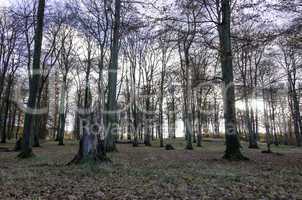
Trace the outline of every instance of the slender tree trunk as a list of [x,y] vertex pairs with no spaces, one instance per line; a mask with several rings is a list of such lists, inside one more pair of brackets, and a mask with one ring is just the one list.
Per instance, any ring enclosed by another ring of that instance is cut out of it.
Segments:
[[185,74],[186,78],[184,92],[184,107],[185,109],[184,114],[185,118],[184,119],[185,125],[186,145],[186,149],[191,150],[193,149],[192,140],[192,131],[193,133],[192,126],[192,115],[191,100],[192,96],[191,91],[191,72],[189,60],[189,49],[187,48],[186,47],[184,52],[185,58]]
[[270,102],[271,110],[270,108],[271,118],[271,123],[273,135],[273,140],[275,145],[277,146],[279,145],[279,141],[277,135],[276,129],[275,114],[275,104],[273,94],[274,93],[273,88],[270,88]]
[[203,128],[202,119],[203,121],[202,116],[202,89],[201,87],[198,95],[197,98],[197,110],[198,108],[197,113],[198,127],[197,142],[197,146],[200,147],[202,146],[202,131]]
[[137,147],[138,145],[138,122],[137,115],[136,100],[135,95],[134,93],[133,109],[132,111],[133,115],[133,120],[134,130],[132,130],[133,134],[133,147]]
[[145,98],[147,98],[146,101],[146,109],[147,113],[146,111],[145,116],[146,121],[145,124],[146,128],[145,126],[145,131],[144,144],[147,146],[151,146],[150,135],[150,116],[149,118],[150,112],[149,114],[150,110],[150,98],[149,96],[151,95],[149,95]]
[[[43,29],[44,14],[45,4],[45,0],[39,0],[39,2],[37,14],[37,23],[35,33],[35,38],[33,62],[33,74],[31,79],[30,77],[29,86],[30,86],[29,93],[29,98],[27,104],[28,108],[33,109],[35,108],[39,82],[40,78],[40,63],[41,53]],[[27,158],[32,156],[33,155],[31,145],[31,133],[33,116],[31,112],[26,112],[25,114],[24,127],[24,131],[22,151],[18,156],[21,158]]]
[[54,99],[54,112],[53,116],[54,120],[52,128],[53,128],[53,139],[56,141],[58,141],[58,126],[59,128],[58,115],[59,111],[58,110],[59,94],[58,79],[58,70],[55,70],[55,75],[54,92],[55,94]]
[[111,61],[109,66],[108,75],[108,87],[107,108],[107,112],[111,112],[107,114],[106,126],[107,132],[105,142],[107,152],[108,151],[116,151],[115,138],[116,137],[114,131],[116,131],[117,127],[117,112],[116,114],[117,104],[116,94],[117,90],[117,80],[118,60],[119,56],[118,55],[119,51],[120,23],[120,16],[121,2],[120,0],[116,0],[115,3],[114,25],[113,34],[113,42],[111,52]]
[[160,141],[160,147],[164,147],[163,136],[163,108],[164,90],[164,82],[165,76],[166,64],[163,60],[162,62],[161,76],[160,89],[159,106],[159,115],[158,134]]
[[191,100],[192,116],[192,126],[193,136],[192,134],[193,139],[193,143],[196,143],[197,142],[196,129],[196,114],[195,103],[194,99],[195,101],[194,91],[192,87],[191,91],[192,90],[191,92],[192,96]]
[[256,108],[255,124],[255,130],[256,140],[259,141],[259,123],[258,112],[258,108]]
[[66,112],[65,114],[66,105],[65,101],[66,97],[67,87],[67,74],[64,74],[63,77],[63,79],[60,102],[59,114],[59,118],[58,135],[58,145],[64,145],[64,140],[65,126]]
[[215,131],[214,129],[215,135],[217,137],[219,137],[220,133],[219,133],[220,131],[219,126],[220,128],[219,113],[220,108],[218,103],[217,102],[217,98],[215,95],[214,100],[214,127]]
[[293,110],[294,110],[293,114],[294,126],[296,138],[296,142],[297,146],[301,146],[302,141],[301,136],[302,130],[302,126],[300,112],[299,103],[296,92],[295,91],[294,92],[295,88],[292,89],[292,94]]
[[264,108],[264,118],[265,134],[265,138],[267,146],[267,151],[265,152],[270,153],[271,153],[271,149],[270,147],[271,143],[270,136],[270,128],[268,113],[266,103],[267,105],[265,95],[265,91],[263,88],[262,92],[263,96]]
[[10,116],[11,121],[10,119],[9,137],[10,135],[9,139],[12,139],[14,136],[14,130],[16,129],[16,125],[14,124],[16,124],[17,108],[15,104],[12,104],[12,110]]

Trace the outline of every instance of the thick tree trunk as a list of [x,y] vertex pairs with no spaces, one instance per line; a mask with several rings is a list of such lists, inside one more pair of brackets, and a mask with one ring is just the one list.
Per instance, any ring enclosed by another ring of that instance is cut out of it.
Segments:
[[222,75],[224,86],[223,90],[224,106],[225,133],[226,144],[226,148],[224,158],[231,160],[241,160],[246,159],[241,153],[240,148],[240,144],[239,139],[237,133],[236,125],[235,98],[233,78],[232,50],[231,45],[230,22],[231,17],[230,0],[222,0],[222,8],[221,6],[222,14],[222,24],[218,25],[221,50],[221,59]]
[[12,77],[9,78],[9,79],[5,93],[6,94],[3,103],[2,107],[6,109],[4,109],[4,114],[2,128],[1,143],[6,143],[7,135],[8,118],[9,116],[10,100],[11,87],[12,83]]
[[41,119],[41,115],[34,115],[33,118],[33,145],[31,146],[36,147],[40,147],[39,134],[39,132],[42,130],[39,130],[39,124]]
[[[39,130],[39,125],[41,122],[41,116],[43,115],[34,115],[33,118],[33,147],[40,147],[39,135],[40,135],[41,130]],[[37,102],[36,103],[36,108],[40,108],[42,106],[40,105],[42,93],[42,89],[41,88],[39,92],[38,90]],[[40,87],[42,87],[41,85]]]
[[[111,160],[106,156],[105,137],[105,130],[103,129],[104,123],[103,113],[99,113],[100,111],[95,112],[97,113],[87,114],[77,114],[79,119],[79,133],[80,139],[78,152],[72,161],[69,162],[68,165],[72,164],[91,163],[97,163]],[[91,101],[90,95],[89,80],[91,65],[90,60],[90,56],[88,56],[88,61],[89,59],[88,65],[86,71],[85,85],[84,108],[86,109],[85,113],[86,112],[90,111]],[[99,105],[100,108],[103,105]],[[103,102],[98,102],[101,104]],[[97,122],[97,124],[94,123]]]
[[[254,131],[253,128],[252,120],[253,116],[249,109],[247,96],[245,96],[245,120],[248,133],[249,137],[249,148],[252,148],[257,149],[258,147],[256,136]],[[247,95],[246,93],[245,95]]]
[[16,128],[16,124],[15,126],[16,122],[17,110],[17,106],[14,104],[12,104],[13,107],[11,112],[10,115],[10,120],[9,135],[9,139],[12,139],[14,136],[14,132]]
[[[41,115],[34,115],[33,118],[33,145],[31,146],[36,147],[40,147],[39,136],[40,132],[39,128],[39,124],[41,119]],[[39,108],[41,107],[40,104],[43,88],[42,84],[40,81],[39,86],[38,93],[36,102],[36,106],[34,107]]]
[[97,130],[97,135],[95,131],[96,130],[91,130],[91,116],[86,116],[81,119],[80,129],[81,129],[80,133],[81,137],[79,145],[79,149],[78,152],[74,158],[68,164],[68,165],[72,164],[95,163],[106,162],[110,162],[110,160],[106,155],[103,133],[98,132],[101,130]]

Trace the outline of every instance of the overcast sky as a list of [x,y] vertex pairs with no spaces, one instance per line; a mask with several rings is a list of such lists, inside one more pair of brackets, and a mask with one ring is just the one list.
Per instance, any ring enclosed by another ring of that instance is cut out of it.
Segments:
[[9,0],[0,0],[0,7],[3,7],[8,5],[9,4]]

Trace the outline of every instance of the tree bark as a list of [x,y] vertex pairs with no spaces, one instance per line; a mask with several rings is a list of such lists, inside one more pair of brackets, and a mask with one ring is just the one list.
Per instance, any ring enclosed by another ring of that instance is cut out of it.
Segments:
[[[33,74],[31,79],[30,77],[29,86],[29,98],[27,104],[28,108],[33,109],[35,108],[39,82],[40,76],[40,65],[41,51],[43,35],[44,12],[45,6],[45,0],[39,0],[39,2],[37,14],[37,23],[35,33],[35,38],[33,62]],[[31,133],[33,116],[31,112],[26,112],[25,114],[23,140],[22,152],[18,155],[18,157],[23,158],[27,158],[33,156],[33,154],[31,146]]]
[[222,9],[222,21],[220,25],[218,25],[218,29],[221,49],[221,59],[222,75],[224,87],[223,89],[224,107],[225,132],[226,145],[226,149],[223,158],[230,160],[241,160],[246,159],[241,153],[240,148],[240,144],[236,128],[235,102],[235,96],[233,78],[232,50],[231,45],[231,40],[230,23],[231,17],[230,0],[222,0],[221,11]]
[[115,131],[117,130],[117,115],[116,111],[117,107],[117,101],[116,97],[117,87],[117,76],[119,52],[120,22],[120,16],[121,2],[120,0],[116,0],[115,3],[114,25],[113,34],[113,42],[111,52],[111,61],[109,66],[108,75],[108,85],[107,108],[107,112],[109,112],[107,115],[106,126],[107,134],[106,132],[105,142],[106,150],[109,151],[116,151],[115,138],[116,136],[114,132]]

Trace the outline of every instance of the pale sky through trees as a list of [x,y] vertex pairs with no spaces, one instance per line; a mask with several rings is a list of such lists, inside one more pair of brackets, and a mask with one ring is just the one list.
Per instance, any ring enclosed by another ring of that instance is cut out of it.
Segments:
[[[281,26],[288,23],[289,17],[289,16],[285,17],[286,15],[285,13],[269,11],[268,13],[267,8],[261,7],[257,8],[254,8],[251,10],[258,9],[263,12],[262,18],[269,24],[273,27],[276,25]],[[153,7],[148,4],[144,5],[144,3],[143,6],[138,6],[141,11],[141,12],[148,16],[149,15],[153,17],[158,17]],[[181,120],[178,120],[177,125],[177,129],[176,133],[178,137],[184,136],[183,135],[183,124]],[[161,0],[153,1],[149,0],[151,1],[147,1],[143,2],[145,3],[157,2],[154,4],[159,7],[165,5],[169,4],[171,1],[167,1]],[[253,107],[255,108],[257,107],[261,110],[263,110],[263,102],[260,100],[255,100],[251,102]],[[0,0],[0,6],[4,7],[10,5],[10,0]],[[237,102],[236,105],[238,109],[244,109],[244,103],[242,102]],[[67,128],[70,132],[73,128],[73,123],[68,123]],[[164,126],[165,134],[166,137],[167,135],[167,126]],[[72,118],[69,114],[68,121],[72,121]],[[276,2],[276,0],[271,0],[268,2]],[[148,7],[150,7],[152,11],[151,13]],[[223,126],[223,122],[221,122],[221,126]],[[167,123],[164,124],[167,125]]]
[[[288,22],[292,16],[283,12],[270,11],[261,4],[263,6],[261,7],[249,9],[252,11],[246,11],[249,12],[255,12],[252,10],[256,10],[256,12],[263,12],[262,17],[264,21],[268,21],[267,22],[273,29],[277,24],[277,26],[281,26],[287,24],[288,24]],[[156,12],[152,12],[147,8],[151,5],[145,5],[143,3],[143,6],[139,6],[140,9],[142,13],[145,13],[145,15],[149,15],[153,17],[157,17]],[[260,100],[253,100],[251,103],[254,108],[258,108],[263,111],[263,102]],[[183,136],[183,125],[180,119],[177,123],[177,127],[178,127],[176,132],[177,136]],[[147,1],[144,3],[152,2],[156,2],[156,6],[160,7],[160,6],[169,4],[169,2],[163,0],[159,0],[157,1]],[[4,7],[9,5],[10,0],[0,0],[0,6]],[[236,103],[238,109],[244,109],[244,103],[240,101]],[[73,127],[73,123],[69,123],[67,126],[67,130],[71,131]],[[267,1],[267,3],[278,2],[275,0],[269,0],[271,1]],[[167,129],[166,125],[164,129],[165,131],[165,136],[167,136]],[[68,121],[72,121],[72,116],[68,116]],[[151,6],[151,10],[155,11],[153,10],[155,9]],[[223,124],[223,122],[221,122],[221,127]],[[242,22],[243,24],[246,22]]]
[[7,0],[0,0],[0,5],[1,7],[8,6],[9,5],[9,1]]

